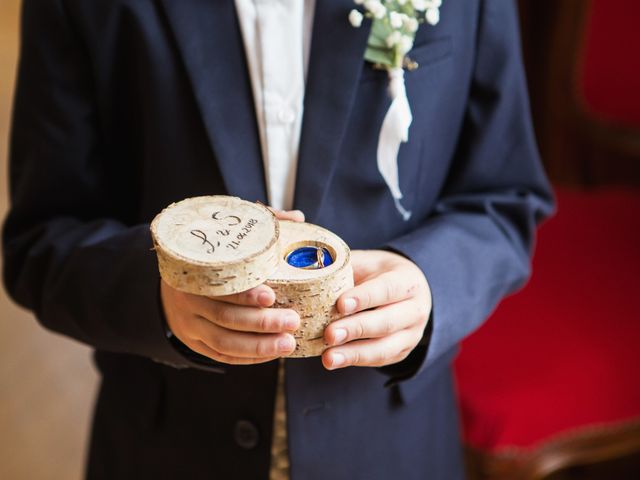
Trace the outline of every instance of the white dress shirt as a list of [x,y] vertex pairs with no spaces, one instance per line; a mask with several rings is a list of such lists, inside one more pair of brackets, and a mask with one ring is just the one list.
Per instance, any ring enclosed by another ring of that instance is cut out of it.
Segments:
[[292,209],[302,120],[306,71],[309,54],[315,0],[235,0],[236,7],[242,32],[254,99],[264,165],[266,187],[270,205],[278,209]]
[[[310,47],[315,0],[235,0],[251,82],[264,164],[265,180],[270,205],[278,209],[291,209],[293,205],[296,173],[302,121],[305,84]],[[279,365],[271,455],[270,480],[287,480],[289,476],[284,383],[284,365],[282,360]]]

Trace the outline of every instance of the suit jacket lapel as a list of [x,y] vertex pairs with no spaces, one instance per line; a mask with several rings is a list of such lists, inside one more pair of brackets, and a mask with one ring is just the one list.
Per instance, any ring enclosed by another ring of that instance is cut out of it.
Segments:
[[352,27],[348,20],[348,13],[354,7],[353,0],[317,0],[316,5],[309,66],[304,105],[304,112],[295,195],[295,206],[305,212],[307,219],[311,221],[315,218],[327,187],[333,175],[341,144],[346,130],[347,122],[353,104],[362,67],[364,54],[370,29],[370,22],[366,22],[359,28]]
[[250,80],[247,68],[242,37],[235,10],[235,3],[231,0],[160,0],[160,4],[164,9],[190,79],[213,150],[215,154],[229,194],[250,200],[267,201],[263,165]]

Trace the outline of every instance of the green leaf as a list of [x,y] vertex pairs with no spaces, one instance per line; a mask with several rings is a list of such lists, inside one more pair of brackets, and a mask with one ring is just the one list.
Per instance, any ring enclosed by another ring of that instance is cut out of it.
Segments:
[[384,19],[380,20],[374,20],[372,26],[368,40],[368,44],[364,57],[366,61],[387,66],[392,67],[394,63],[394,50],[388,47],[386,41],[387,38],[393,31],[388,22]]
[[389,48],[386,43],[387,38],[393,31],[387,21],[383,20],[374,20],[372,26],[369,37],[368,41],[368,45],[375,48],[383,48],[387,49]]
[[394,62],[394,50],[387,48],[382,49],[369,46],[366,50],[364,56],[365,60],[371,62],[375,64],[380,64],[388,66],[393,68]]

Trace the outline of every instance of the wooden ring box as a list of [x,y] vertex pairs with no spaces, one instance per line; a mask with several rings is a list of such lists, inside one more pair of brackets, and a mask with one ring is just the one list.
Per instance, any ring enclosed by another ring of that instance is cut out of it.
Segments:
[[[238,293],[265,283],[273,289],[276,295],[275,307],[295,309],[301,317],[301,327],[293,333],[297,343],[295,351],[288,357],[308,357],[320,355],[326,347],[323,340],[324,330],[328,324],[340,317],[335,306],[338,296],[354,286],[349,247],[338,236],[323,228],[312,224],[278,220],[270,210],[264,206],[228,196],[204,196],[191,198],[170,205],[155,217],[151,225],[151,231],[161,276],[166,283],[178,290],[198,295],[213,297]],[[308,269],[294,267],[286,261],[287,253],[302,246],[322,247],[331,254],[333,262],[324,268]]]

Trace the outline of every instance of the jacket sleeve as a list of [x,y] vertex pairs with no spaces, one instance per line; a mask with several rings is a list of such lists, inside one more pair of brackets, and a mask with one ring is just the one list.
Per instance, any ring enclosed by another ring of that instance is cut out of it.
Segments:
[[[504,295],[523,285],[529,274],[536,225],[552,211],[553,203],[551,190],[540,163],[531,123],[527,92],[521,58],[517,14],[515,2],[499,0],[484,0],[480,14],[476,50],[476,60],[463,130],[446,184],[431,216],[417,230],[390,242],[385,246],[410,258],[423,270],[432,290],[433,308],[430,326],[417,350],[427,346],[426,355],[421,355],[418,372],[432,364],[480,325]],[[414,350],[413,361],[419,357]]]
[[136,166],[115,174],[116,158],[110,157],[100,133],[91,68],[91,61],[60,0],[27,0],[23,3],[21,48],[12,124],[10,155],[10,210],[3,229],[4,278],[7,290],[16,302],[33,311],[44,326],[100,349],[141,355],[178,366],[187,363],[166,338],[159,298],[159,274],[147,224],[136,224],[135,213],[137,207],[131,186],[135,184]]

